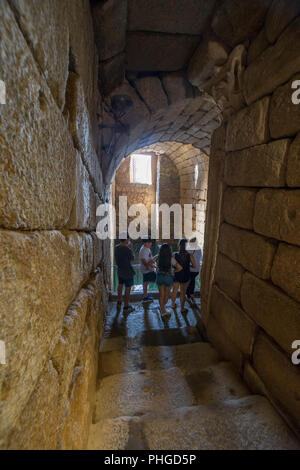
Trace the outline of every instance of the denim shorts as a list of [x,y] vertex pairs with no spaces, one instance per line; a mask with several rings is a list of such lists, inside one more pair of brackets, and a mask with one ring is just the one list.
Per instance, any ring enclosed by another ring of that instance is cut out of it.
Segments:
[[158,272],[156,276],[156,282],[158,286],[163,286],[170,287],[173,285],[174,281],[174,279],[172,275],[167,273]]

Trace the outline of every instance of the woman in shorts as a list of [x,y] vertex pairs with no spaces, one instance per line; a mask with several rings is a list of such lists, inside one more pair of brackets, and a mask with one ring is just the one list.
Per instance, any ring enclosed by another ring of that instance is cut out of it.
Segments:
[[179,252],[175,254],[175,260],[182,268],[180,271],[175,273],[175,280],[173,289],[172,294],[172,308],[175,309],[176,307],[175,303],[179,287],[180,285],[180,295],[181,313],[187,313],[187,309],[185,309],[185,300],[187,288],[189,284],[191,278],[190,271],[191,266],[195,268],[196,264],[193,255],[189,253],[186,249],[187,239],[181,239],[179,243]]
[[159,291],[159,301],[162,318],[169,314],[165,307],[168,301],[170,293],[171,288],[174,282],[174,278],[172,274],[172,267],[175,268],[176,272],[179,272],[182,268],[178,262],[172,256],[172,252],[170,246],[165,242],[160,248],[158,258],[158,268],[157,272],[156,281]]

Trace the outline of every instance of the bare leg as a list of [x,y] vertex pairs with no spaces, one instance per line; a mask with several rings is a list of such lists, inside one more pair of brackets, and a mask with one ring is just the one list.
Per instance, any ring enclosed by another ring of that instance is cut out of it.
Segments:
[[148,294],[148,282],[144,282],[143,285],[143,294],[144,298],[146,298]]
[[123,284],[119,284],[118,287],[118,302],[121,302],[122,300],[122,294],[123,288]]
[[160,305],[161,313],[164,313],[165,311],[165,305],[164,301],[165,295],[165,286],[158,286],[159,292],[159,303]]
[[180,284],[180,298],[181,310],[183,313],[185,302],[185,298],[187,289],[189,282],[185,283]]
[[178,291],[179,285],[179,284],[177,281],[175,284],[174,282],[172,294],[171,296],[172,302],[172,308],[175,308],[175,303]]
[[131,287],[125,287],[124,303],[124,307],[128,307],[130,295]]
[[166,305],[169,299],[171,287],[169,287],[165,286],[165,294],[164,301],[164,305]]

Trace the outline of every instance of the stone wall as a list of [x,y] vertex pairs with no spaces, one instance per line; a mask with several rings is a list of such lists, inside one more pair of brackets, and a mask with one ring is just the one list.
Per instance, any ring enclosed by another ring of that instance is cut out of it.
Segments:
[[0,295],[0,340],[6,343],[6,365],[0,365],[0,447],[7,449],[81,449],[86,445],[97,372],[97,353],[106,301],[106,289],[101,267],[105,263],[102,245],[95,235],[96,221],[95,208],[105,196],[101,169],[97,152],[97,110],[100,105],[98,90],[97,57],[93,36],[89,0],[44,0],[40,3],[33,0],[2,0],[0,4],[1,56],[1,79],[5,81],[7,92],[7,105],[1,105],[0,134],[1,158],[0,189],[0,258],[1,262]]
[[[300,106],[292,104],[292,81],[300,78],[299,45],[300,41],[299,2],[284,2],[275,0],[269,9],[270,2],[265,2],[265,14],[247,41],[242,43],[243,59],[238,64],[240,68],[237,91],[241,99],[237,106],[227,85],[227,105],[224,125],[213,135],[210,159],[207,220],[205,239],[205,253],[202,277],[202,308],[209,339],[216,345],[224,357],[234,362],[254,393],[264,393],[295,429],[300,425],[300,369],[291,362],[293,340],[300,340],[300,305],[299,282],[300,236],[299,210],[300,204],[300,169],[299,158]],[[226,37],[225,16],[220,15],[214,20],[215,30],[228,46],[233,39],[237,48],[240,41],[245,41],[245,30],[235,29],[236,18],[231,17],[237,37]],[[200,78],[198,83],[217,97],[217,85],[225,75],[220,71],[204,85]],[[196,71],[193,83],[197,78]]]

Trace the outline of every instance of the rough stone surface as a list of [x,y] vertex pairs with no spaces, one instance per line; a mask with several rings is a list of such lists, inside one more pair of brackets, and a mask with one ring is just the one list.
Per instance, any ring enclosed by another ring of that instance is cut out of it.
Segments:
[[109,59],[123,51],[125,49],[126,39],[127,13],[127,0],[108,0],[110,1],[94,3],[92,12],[94,23],[95,40],[98,50],[100,60],[103,61]]
[[265,330],[267,334],[274,338],[277,342],[288,354],[292,354],[291,343],[300,335],[300,326],[299,322],[300,314],[300,304],[291,299],[274,286],[257,278],[249,273],[245,273],[243,280],[241,295],[241,300],[243,308],[254,321]]
[[288,294],[297,301],[300,302],[300,248],[283,244],[280,244],[277,252],[275,257],[272,269],[272,280],[276,285],[280,287]]
[[243,354],[247,356],[251,355],[256,329],[256,325],[241,308],[221,291],[218,287],[214,286],[212,290],[211,307],[211,311],[214,317],[215,317],[222,328],[227,334]]
[[127,36],[126,54],[127,56],[127,70],[134,71],[177,71],[183,68],[188,62],[199,42],[201,36],[185,35],[174,35],[154,33],[130,32]]
[[265,29],[267,38],[270,43],[274,43],[279,36],[289,24],[295,17],[300,15],[300,3],[296,0],[288,0],[288,4],[285,0],[274,0],[268,12],[265,23]]
[[107,352],[102,352],[100,359],[100,371],[102,376],[119,374],[123,372],[133,372],[141,367],[148,370],[167,369],[177,367],[186,375],[206,367],[210,366],[218,361],[218,355],[215,349],[208,343],[194,343],[190,344],[182,344],[171,346],[150,346],[142,347],[133,350],[129,349],[127,350],[123,349]]
[[80,153],[77,150],[76,159],[77,162],[76,167],[76,191],[70,218],[66,226],[67,229],[83,230],[87,231],[96,229],[96,195],[89,177],[89,174],[82,161]]
[[298,46],[300,39],[300,18],[297,18],[283,33],[275,44],[276,45],[270,47],[257,58],[246,70],[244,78],[245,82],[245,97],[248,104],[252,103],[263,96],[271,93],[279,86],[285,83],[300,70],[300,58]]
[[214,75],[215,71],[215,67],[219,67],[225,63],[228,57],[227,51],[223,44],[217,41],[212,38],[207,38],[200,43],[189,63],[188,70],[188,78],[191,83],[195,86],[200,86]]
[[253,230],[254,205],[255,207],[256,191],[254,190],[245,189],[237,188],[227,188],[227,189],[224,195],[223,209],[223,213],[225,221],[230,224],[235,225],[242,228]]
[[240,151],[227,153],[225,161],[225,180],[228,185],[237,186],[260,187],[280,187],[285,186],[285,178],[287,154],[289,146],[289,140],[284,139],[272,142],[266,145],[262,145]]
[[231,151],[240,150],[262,144],[268,142],[269,138],[268,116],[270,100],[268,97],[257,102],[250,106],[243,109],[229,119],[227,128],[226,147],[226,151]]
[[257,396],[253,396],[207,406],[189,407],[167,413],[165,412],[159,414],[146,416],[143,421],[145,421],[145,428],[144,433],[150,449],[163,450],[173,449],[180,450],[229,450],[290,449],[299,450],[299,445],[296,439],[265,398]]
[[300,216],[299,212],[300,196],[300,190],[279,190],[265,189],[258,192],[255,206],[254,227],[255,231],[269,237],[295,244],[300,246]]
[[269,43],[266,37],[265,29],[263,28],[259,33],[252,41],[250,45],[248,50],[247,61],[248,65],[254,61],[255,59],[261,55],[261,53],[269,47]]
[[161,80],[157,77],[144,77],[135,81],[135,86],[139,93],[142,97],[144,101],[148,106],[151,112],[153,113],[157,111],[162,108],[168,107],[168,102],[167,97],[162,87]]
[[292,93],[296,90],[292,89],[292,84],[294,80],[299,80],[300,75],[296,75],[284,85],[276,89],[271,99],[270,112],[270,129],[271,137],[275,139],[283,137],[296,135],[300,130],[300,105],[293,104],[292,99]]
[[253,364],[255,369],[270,393],[281,405],[284,410],[286,410],[294,420],[296,425],[299,424],[300,416],[300,379],[299,368],[291,363],[290,358],[282,353],[274,343],[264,335],[260,334],[254,347]]
[[170,104],[174,104],[178,101],[184,100],[188,98],[193,98],[193,88],[187,79],[184,73],[180,72],[173,72],[171,73],[162,75],[162,82]]
[[219,248],[222,253],[243,266],[243,267],[262,279],[266,279],[270,278],[271,268],[276,248],[274,244],[268,240],[252,232],[236,228],[226,224],[222,224],[220,231]]
[[6,366],[0,369],[1,394],[2,400],[0,408],[1,418],[0,435],[5,436],[10,430],[30,396],[49,353],[54,347],[60,337],[63,318],[68,307],[74,298],[77,292],[87,279],[92,268],[93,257],[92,242],[90,235],[67,232],[62,235],[59,231],[47,232],[23,233],[4,231],[0,232],[1,268],[1,285],[0,310],[4,313],[1,318],[1,339],[6,342],[8,362]]
[[42,71],[54,98],[60,109],[63,109],[65,101],[65,91],[68,73],[69,51],[69,35],[67,3],[56,0],[45,0],[43,3],[42,15],[40,5],[35,0],[12,0],[10,3],[15,12],[18,23],[35,59]]
[[104,62],[100,62],[99,67],[99,81],[101,89],[104,95],[105,96],[109,95],[115,88],[121,85],[124,79],[125,73],[125,55],[126,54],[122,53]]
[[217,11],[213,18],[212,27],[217,36],[230,46],[234,46],[241,43],[258,30],[263,25],[265,16],[272,0],[255,0],[250,2],[246,0],[241,0],[237,2],[236,0],[227,0],[222,2],[222,4]]
[[48,361],[45,366],[35,388],[19,418],[14,429],[9,438],[6,448],[10,450],[52,450],[56,449],[56,445],[59,422],[59,416],[57,412],[58,406],[59,384],[58,374],[51,361]]
[[91,119],[86,103],[83,86],[79,75],[70,71],[67,85],[66,102],[66,106],[64,111],[75,146],[81,153],[84,162],[88,170],[91,180],[96,191],[101,195],[103,190],[102,181],[102,174],[98,157],[95,150]]
[[219,252],[217,259],[215,274],[215,281],[222,290],[232,299],[238,302],[240,301],[240,291],[244,270],[241,265],[239,265],[220,253]]
[[39,70],[23,37],[11,11],[5,2],[1,2],[0,8],[1,26],[1,59],[6,65],[2,72],[1,79],[5,81],[8,92],[8,103],[1,107],[0,138],[1,156],[0,201],[0,223],[1,227],[26,229],[39,228],[45,229],[61,227],[68,221],[75,191],[74,181],[76,158],[74,148],[63,118],[59,111],[45,80],[40,74]]
[[234,343],[228,335],[222,328],[214,316],[211,313],[208,318],[207,325],[207,332],[208,338],[220,354],[222,358],[230,361],[236,366],[237,370],[241,370],[242,365],[243,361],[243,357],[242,353]]
[[290,147],[288,155],[286,180],[289,187],[300,187],[300,132],[292,143]]
[[182,0],[159,0],[154,2],[151,0],[128,0],[128,27],[129,31],[154,31],[166,33],[189,34],[193,34],[197,35],[202,34],[215,4],[215,0],[186,0],[183,5]]
[[148,119],[150,114],[146,106],[139,97],[135,90],[128,82],[124,82],[124,84],[116,89],[114,91],[111,96],[113,96],[121,94],[125,94],[129,96],[132,100],[133,104],[132,108],[127,112],[125,116],[122,120],[123,123],[130,125],[131,130],[143,121]]

